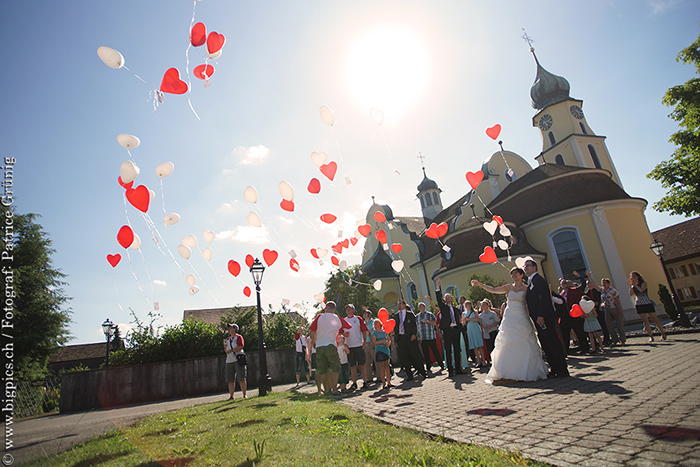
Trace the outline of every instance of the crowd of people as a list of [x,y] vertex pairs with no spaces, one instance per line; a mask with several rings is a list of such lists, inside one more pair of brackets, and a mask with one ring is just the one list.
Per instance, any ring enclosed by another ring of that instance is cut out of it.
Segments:
[[[393,366],[402,370],[406,380],[431,377],[434,364],[451,377],[469,371],[469,359],[474,368],[488,370],[486,383],[500,380],[533,381],[540,379],[569,377],[566,356],[572,353],[603,353],[605,348],[626,345],[623,309],[619,292],[611,286],[611,279],[603,278],[598,285],[589,270],[583,273],[574,272],[580,283],[561,278],[555,292],[538,272],[536,263],[528,259],[522,268],[515,267],[510,272],[512,282],[495,288],[474,279],[470,284],[495,294],[506,294],[506,300],[500,308],[495,308],[488,298],[474,304],[463,296],[457,298],[441,291],[441,277],[435,280],[435,302],[428,296],[416,305],[417,313],[402,299],[398,300],[393,318],[396,327],[388,332],[371,310],[363,307],[362,316],[357,315],[353,304],[345,304],[345,318],[336,314],[336,303],[330,300],[310,324],[308,337],[300,324],[296,331],[296,384],[300,387],[302,376],[309,385],[313,376],[319,394],[336,394],[365,389],[380,384],[382,389],[392,388]],[[230,337],[223,342],[227,356],[226,373],[231,399],[237,380],[246,398],[244,342],[234,323],[229,328]],[[666,335],[647,292],[647,284],[637,271],[633,271],[628,279],[629,295],[634,297],[637,312],[642,320],[651,342],[653,338],[652,321],[665,341]]]

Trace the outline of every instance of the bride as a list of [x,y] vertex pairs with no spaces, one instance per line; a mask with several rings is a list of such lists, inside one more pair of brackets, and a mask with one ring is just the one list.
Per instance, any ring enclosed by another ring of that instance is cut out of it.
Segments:
[[547,375],[547,368],[542,357],[542,351],[537,340],[534,325],[527,311],[525,299],[528,286],[523,281],[525,275],[522,269],[515,267],[509,272],[514,283],[496,287],[492,287],[475,280],[471,280],[471,285],[480,287],[490,293],[507,294],[507,304],[497,337],[495,341],[495,348],[492,354],[492,366],[485,381],[490,384],[497,380],[535,381],[539,379],[545,379]]

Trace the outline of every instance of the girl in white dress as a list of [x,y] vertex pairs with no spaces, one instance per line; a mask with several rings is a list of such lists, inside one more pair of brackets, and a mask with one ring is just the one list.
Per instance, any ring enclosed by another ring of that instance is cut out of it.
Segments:
[[492,355],[492,366],[485,381],[490,384],[497,380],[535,381],[541,379],[545,379],[547,375],[547,368],[542,357],[542,351],[536,336],[534,325],[528,313],[525,300],[527,289],[527,285],[523,282],[525,275],[523,270],[517,267],[512,269],[510,273],[513,283],[497,287],[492,287],[475,280],[471,281],[471,285],[480,287],[491,293],[507,294],[507,304],[497,337],[495,341],[495,348]]

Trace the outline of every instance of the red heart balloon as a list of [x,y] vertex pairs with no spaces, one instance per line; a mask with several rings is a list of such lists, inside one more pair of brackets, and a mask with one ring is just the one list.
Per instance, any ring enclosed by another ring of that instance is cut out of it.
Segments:
[[106,258],[109,263],[113,268],[117,266],[121,259],[121,255],[120,254],[116,254],[114,255],[108,254]]
[[475,173],[470,171],[466,173],[466,178],[472,189],[476,189],[483,179],[484,175],[483,171],[479,171]]
[[128,248],[132,244],[134,240],[134,235],[133,231],[130,226],[124,224],[120,229],[117,235],[117,239],[119,244],[124,248]]
[[200,79],[204,80],[211,77],[214,73],[214,67],[211,65],[206,65],[202,64],[194,68],[193,72],[194,76]]
[[267,265],[270,266],[277,260],[278,256],[278,252],[274,251],[276,250],[265,249],[263,252],[263,258]]
[[354,246],[357,244],[358,240],[357,238],[353,236],[349,240],[353,247]]
[[251,291],[250,287],[246,286],[243,290],[243,292],[246,297],[250,297],[251,295]]
[[337,254],[341,254],[343,249],[343,248],[342,244],[338,243],[331,247],[333,251],[337,253]]
[[223,34],[219,34],[213,31],[208,34],[207,40],[207,50],[209,54],[214,54],[220,50],[224,46],[225,42],[225,38]]
[[143,185],[140,185],[136,188],[131,188],[126,190],[126,197],[130,204],[142,212],[146,212],[148,209],[150,201],[150,193],[147,187]]
[[283,199],[280,204],[281,208],[286,211],[290,212],[294,211],[294,206],[295,208],[294,202]]
[[234,260],[230,260],[228,263],[228,270],[235,278],[240,273],[241,269],[241,267],[239,263],[238,263]]
[[378,318],[382,324],[386,323],[389,317],[389,313],[388,312],[385,308],[381,308],[378,312]]
[[438,238],[444,236],[448,231],[448,225],[444,222],[437,226],[437,230]]
[[319,259],[319,256],[317,252],[316,248],[312,248],[310,251],[311,254],[314,258]]
[[358,227],[358,231],[362,236],[366,237],[370,234],[371,230],[371,226],[368,224],[364,224],[359,226]]
[[340,242],[340,244],[345,248],[349,248],[349,240],[347,239],[345,239]]
[[334,178],[337,170],[337,166],[336,162],[332,161],[328,164],[325,164],[320,167],[320,171],[330,180],[332,181]]
[[203,23],[199,22],[193,26],[190,35],[190,39],[191,43],[194,47],[198,47],[202,45],[206,42],[206,27]]
[[394,252],[399,253],[402,249],[402,245],[399,243],[393,243],[391,246],[391,248]]
[[439,238],[438,229],[438,225],[434,223],[433,222],[425,232],[425,235],[430,238],[436,239]]
[[339,264],[339,261],[337,257],[333,256],[332,255],[331,260],[332,264],[336,266],[340,265]]
[[337,218],[335,215],[328,213],[321,215],[320,218],[323,222],[330,224],[334,222]]
[[496,216],[498,215],[494,216],[493,215],[493,220],[496,221],[499,226],[503,224],[503,220],[501,216]]
[[188,87],[186,83],[180,79],[179,71],[174,67],[167,70],[164,75],[163,79],[161,83],[160,90],[165,93],[179,94],[183,94],[188,91]]
[[246,264],[249,268],[253,266],[255,260],[254,259],[252,256],[253,255],[248,254],[246,257],[245,262]]
[[314,194],[318,194],[319,193],[321,188],[320,181],[316,178],[312,178],[309,183],[307,189],[310,193]]
[[388,333],[392,333],[395,327],[396,323],[397,322],[393,319],[389,319],[384,323],[383,324],[384,332]]
[[579,304],[574,304],[571,309],[569,313],[572,318],[578,318],[584,315],[584,311],[583,310],[580,306]]
[[126,189],[128,189],[132,188],[134,182],[133,180],[125,185],[122,180],[120,175],[118,178],[118,181],[119,185]]
[[290,268],[294,271],[297,272],[300,270],[300,266],[298,262],[293,258],[291,258],[289,264]]
[[484,252],[479,256],[480,261],[484,263],[489,264],[496,263],[497,261],[497,257],[495,252],[493,248],[489,246],[488,246],[484,248]]
[[380,211],[376,211],[373,217],[375,221],[380,222],[386,222],[386,218],[384,214]]
[[382,229],[381,229],[375,233],[375,235],[378,241],[382,243],[386,243],[387,241],[387,237],[386,232]]
[[492,127],[488,128],[486,131],[486,133],[491,139],[496,140],[498,137],[501,131],[501,124],[497,124]]

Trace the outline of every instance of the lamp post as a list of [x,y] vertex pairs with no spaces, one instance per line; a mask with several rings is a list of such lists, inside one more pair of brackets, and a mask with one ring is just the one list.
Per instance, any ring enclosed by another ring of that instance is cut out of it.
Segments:
[[105,366],[108,366],[109,351],[110,347],[110,343],[111,339],[115,332],[116,324],[115,326],[108,317],[102,325],[103,332],[106,338],[107,342],[106,355]]
[[258,392],[259,396],[264,396],[271,391],[271,378],[268,373],[267,367],[266,352],[263,336],[262,314],[260,292],[260,286],[265,268],[265,266],[256,258],[250,269],[256,287],[257,301],[258,335],[259,377]]
[[649,248],[657,255],[661,262],[667,281],[669,285],[673,300],[679,315],[682,328],[683,327],[690,327],[690,321],[684,310],[683,306],[677,294],[674,286],[668,272],[663,258],[664,244],[657,240],[655,239]]

